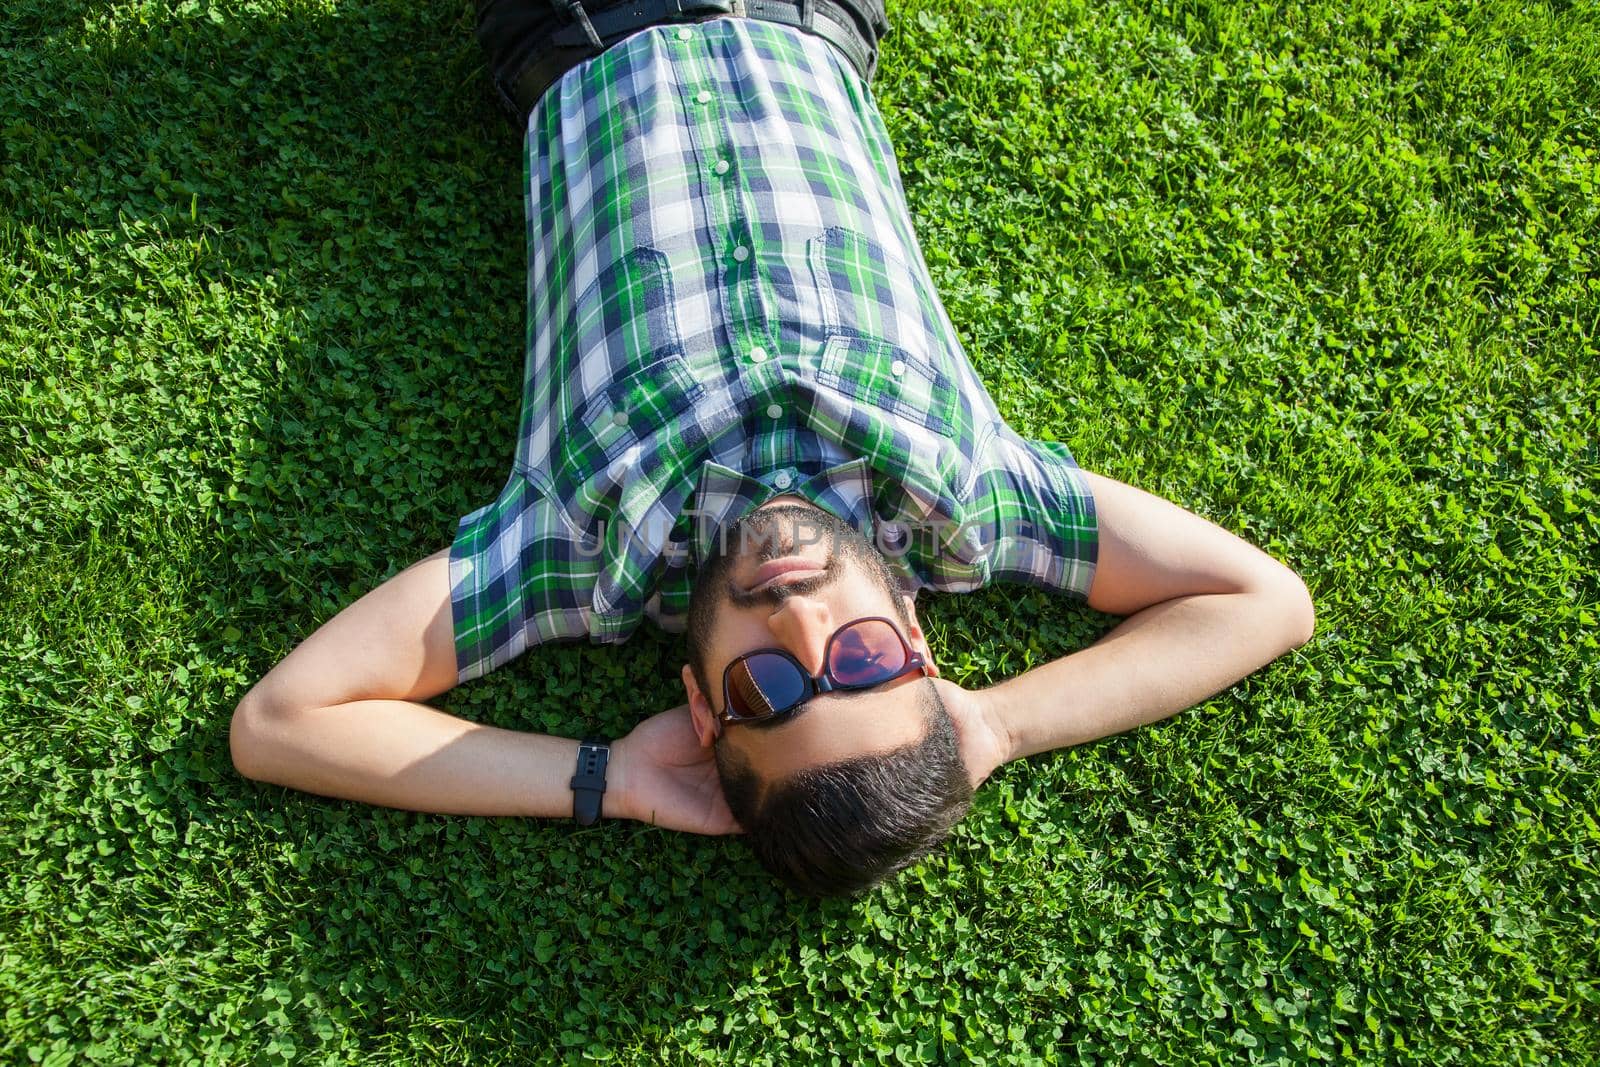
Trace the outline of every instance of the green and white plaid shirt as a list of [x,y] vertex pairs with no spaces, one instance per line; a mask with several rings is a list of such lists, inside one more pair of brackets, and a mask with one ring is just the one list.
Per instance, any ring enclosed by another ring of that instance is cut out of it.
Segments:
[[1094,506],[1088,486],[1064,445],[1024,440],[1006,426],[962,350],[920,254],[888,136],[867,85],[824,39],[772,22],[725,18],[642,31],[564,75],[532,111],[526,136],[529,309],[524,396],[514,468],[496,501],[461,518],[449,557],[459,681],[480,677],[541,642],[587,635],[599,642],[623,641],[647,614],[667,629],[682,629],[693,571],[723,526],[778,493],[798,494],[856,526],[898,567],[907,590],[967,591],[1001,579],[1086,595],[1097,557]]

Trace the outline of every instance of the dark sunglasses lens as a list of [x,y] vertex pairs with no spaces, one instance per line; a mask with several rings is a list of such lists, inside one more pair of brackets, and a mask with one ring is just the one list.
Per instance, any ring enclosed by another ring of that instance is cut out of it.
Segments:
[[791,660],[775,653],[754,653],[735,663],[728,672],[728,692],[730,705],[736,714],[747,717],[762,717],[786,710],[800,701],[806,691],[808,680]]
[[864,620],[847,627],[836,635],[830,648],[830,670],[837,683],[847,687],[862,687],[876,684],[894,677],[905,667],[907,660],[904,646],[897,632],[889,623],[879,620]]

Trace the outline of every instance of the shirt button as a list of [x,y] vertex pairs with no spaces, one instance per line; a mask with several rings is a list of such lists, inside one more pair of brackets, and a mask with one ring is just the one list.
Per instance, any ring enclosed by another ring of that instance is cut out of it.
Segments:
[[733,258],[739,262],[745,262],[749,257],[750,251],[746,246],[740,245],[733,250]]
[[749,354],[750,360],[755,363],[762,363],[768,358],[768,354],[764,348],[758,346],[750,349]]
[[619,427],[626,426],[629,420],[628,415],[622,411],[617,411],[612,418],[613,424]]
[[713,168],[714,172],[718,175],[724,175],[729,171],[731,164],[725,159],[716,162]]
[[790,475],[786,472],[779,472],[774,478],[774,484],[779,490],[786,489],[790,486],[792,480]]
[[896,377],[903,376],[906,370],[906,363],[902,360],[897,359],[892,362],[890,369],[891,373]]
[[772,404],[767,407],[766,412],[767,417],[774,419],[780,418],[783,413],[783,408],[777,404]]
[[681,27],[677,30],[677,35],[680,40],[689,40],[692,36],[692,32],[687,26]]
[[709,103],[712,98],[712,93],[708,90],[702,90],[697,93],[696,99],[699,103],[704,104]]

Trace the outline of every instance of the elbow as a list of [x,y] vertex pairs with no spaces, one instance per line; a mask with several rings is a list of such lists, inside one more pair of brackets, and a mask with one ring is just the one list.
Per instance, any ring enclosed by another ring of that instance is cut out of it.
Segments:
[[1278,599],[1284,618],[1284,634],[1288,644],[1286,650],[1300,647],[1309,642],[1315,631],[1316,614],[1315,607],[1308,589],[1303,580],[1291,570],[1284,568],[1284,576],[1279,583]]
[[273,762],[273,739],[283,716],[274,706],[258,685],[248,692],[235,709],[230,723],[229,738],[230,755],[236,771],[245,778],[260,781],[271,781]]
[[1272,559],[1257,572],[1248,589],[1255,603],[1260,625],[1264,628],[1267,640],[1278,647],[1275,656],[1300,647],[1310,641],[1315,629],[1315,607],[1305,582],[1290,568]]

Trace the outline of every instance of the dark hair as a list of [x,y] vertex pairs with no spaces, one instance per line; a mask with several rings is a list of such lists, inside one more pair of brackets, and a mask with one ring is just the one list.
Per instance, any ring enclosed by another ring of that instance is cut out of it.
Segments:
[[796,773],[783,781],[764,783],[729,746],[717,745],[717,764],[726,800],[761,865],[797,892],[814,897],[858,894],[917,862],[936,847],[971,806],[973,791],[959,751],[953,722],[931,679],[922,681],[921,699],[927,728],[921,740],[884,753],[866,755]]

